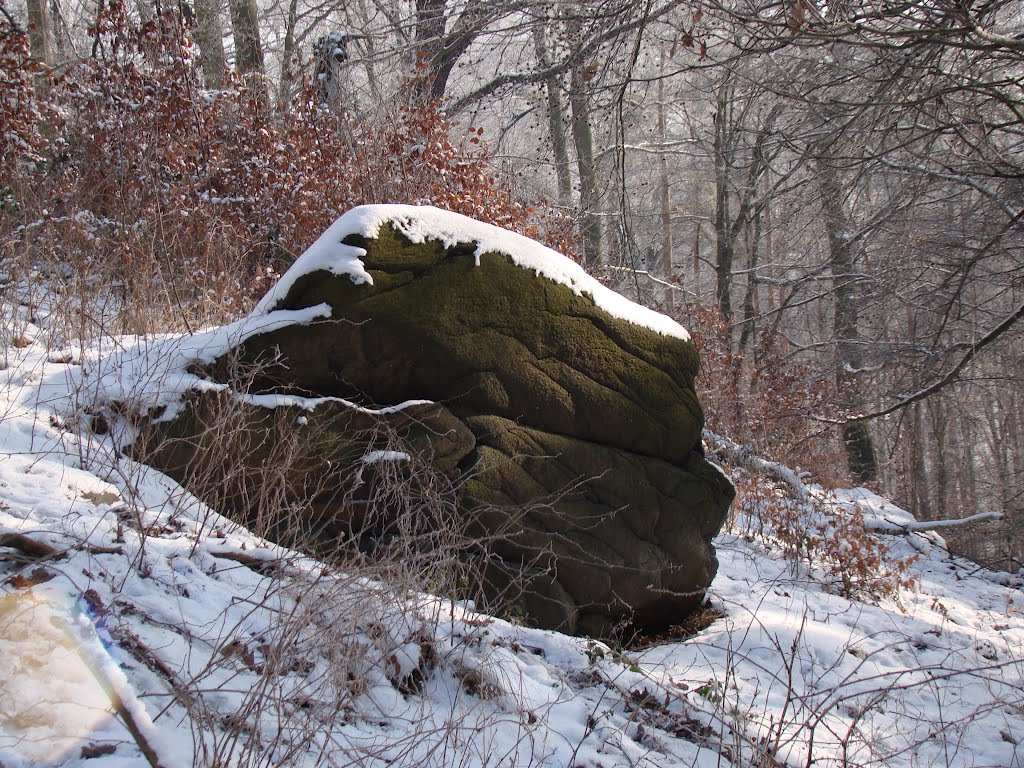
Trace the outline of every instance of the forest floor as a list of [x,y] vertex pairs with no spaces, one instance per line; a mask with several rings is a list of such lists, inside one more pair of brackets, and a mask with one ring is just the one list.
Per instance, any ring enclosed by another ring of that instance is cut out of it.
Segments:
[[[884,536],[888,559],[906,564],[907,586],[853,600],[831,566],[784,554],[755,507],[740,507],[716,542],[721,567],[709,593],[708,625],[690,636],[622,647],[525,627],[474,612],[472,605],[431,597],[425,585],[396,585],[330,566],[263,540],[206,507],[167,477],[118,453],[112,434],[96,427],[95,365],[114,348],[130,351],[151,342],[135,337],[108,338],[101,346],[57,350],[45,328],[45,312],[0,306],[6,330],[0,355],[0,764],[72,766],[384,765],[449,766],[946,766],[1024,768],[1024,596],[1020,579],[991,573],[951,555],[934,531]],[[910,515],[867,490],[827,490],[809,486],[817,504],[839,518],[856,513],[876,528],[909,523]]]

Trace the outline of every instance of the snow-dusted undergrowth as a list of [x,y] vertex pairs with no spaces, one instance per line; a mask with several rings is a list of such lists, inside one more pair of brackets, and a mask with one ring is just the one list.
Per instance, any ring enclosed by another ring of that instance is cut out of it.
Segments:
[[[742,509],[733,527],[717,541],[720,563],[710,602],[725,616],[690,639],[623,653],[592,641],[524,628],[427,595],[414,584],[382,584],[371,573],[334,569],[260,539],[208,509],[168,478],[117,453],[112,436],[89,431],[93,409],[110,391],[152,400],[153,371],[178,370],[182,358],[167,351],[197,349],[197,338],[173,344],[121,337],[64,351],[45,329],[45,301],[30,323],[24,307],[5,304],[0,401],[0,762],[8,768],[31,765],[133,766],[137,765],[698,766],[1024,766],[1024,595],[1013,578],[999,584],[972,565],[949,556],[935,532],[890,537],[893,557],[916,555],[916,587],[875,604],[840,598],[829,575],[812,564],[793,565],[755,533],[755,517]],[[866,491],[813,491],[839,514],[854,508],[877,527],[909,523],[909,515]],[[100,368],[115,350],[123,365]]]

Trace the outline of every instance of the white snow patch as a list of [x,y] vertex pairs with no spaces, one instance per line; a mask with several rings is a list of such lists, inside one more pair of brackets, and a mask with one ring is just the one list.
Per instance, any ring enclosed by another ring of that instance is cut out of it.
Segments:
[[409,461],[410,457],[408,453],[399,451],[383,450],[375,450],[364,454],[359,460],[364,464],[375,464],[381,462],[390,462]]
[[[325,303],[298,310],[280,310],[261,315],[254,315],[214,329],[186,335],[167,335],[148,338],[120,337],[109,339],[91,351],[80,372],[85,386],[97,400],[137,405],[142,410],[164,407],[163,419],[171,419],[178,411],[182,394],[187,391],[224,391],[227,387],[188,372],[190,364],[210,364],[255,334],[269,332],[293,325],[301,325],[331,318],[331,307]],[[277,397],[281,404],[286,404],[287,396],[261,396],[267,398]]]

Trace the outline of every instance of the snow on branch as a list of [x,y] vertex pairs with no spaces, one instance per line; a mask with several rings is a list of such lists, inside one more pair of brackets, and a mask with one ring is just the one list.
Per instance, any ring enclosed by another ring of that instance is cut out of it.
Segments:
[[880,534],[901,535],[957,527],[986,520],[998,520],[1003,518],[1003,513],[996,511],[987,511],[963,518],[927,521],[918,521],[903,523],[896,523],[886,519],[882,519],[866,522],[865,526],[869,531]]
[[613,271],[628,273],[637,277],[645,277],[657,284],[665,287],[674,291],[678,291],[691,296],[697,296],[692,291],[688,291],[683,287],[657,277],[653,275],[647,270],[633,269],[633,268],[609,265],[606,269]]
[[800,501],[808,499],[808,490],[798,474],[791,469],[779,463],[766,460],[753,454],[745,447],[705,429],[702,433],[702,437],[707,445],[709,452],[735,465],[763,472],[787,485],[792,491],[795,498]]

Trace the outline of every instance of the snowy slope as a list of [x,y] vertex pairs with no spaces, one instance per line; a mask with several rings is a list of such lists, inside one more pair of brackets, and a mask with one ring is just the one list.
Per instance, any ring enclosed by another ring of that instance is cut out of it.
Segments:
[[[337,765],[690,765],[718,755],[658,728],[636,730],[648,715],[638,712],[626,685],[636,677],[601,644],[510,625],[404,588],[391,589],[357,574],[332,572],[320,564],[258,539],[209,510],[169,479],[116,453],[110,439],[82,430],[96,401],[80,359],[30,342],[37,330],[28,324],[0,374],[0,573],[4,609],[0,614],[0,761],[4,765],[141,765],[149,758],[163,766],[228,764]],[[664,712],[668,729],[685,722],[681,699]],[[98,365],[94,355],[86,351],[86,368]],[[133,339],[118,340],[124,354]],[[149,359],[140,351],[126,359]]]
[[[134,766],[139,765],[696,766],[1024,766],[1024,594],[1014,580],[999,585],[969,564],[950,557],[935,533],[891,538],[895,558],[916,553],[917,586],[877,605],[840,598],[825,572],[785,560],[754,531],[754,518],[744,515],[717,543],[721,563],[711,602],[726,615],[691,639],[623,653],[590,641],[514,626],[399,585],[388,587],[361,573],[340,572],[259,539],[207,509],[169,479],[116,453],[111,437],[87,429],[108,389],[149,399],[154,365],[172,369],[201,346],[195,338],[173,342],[184,357],[166,355],[168,340],[114,339],[97,348],[58,350],[15,308],[3,307],[7,344],[0,355],[0,559],[0,763],[9,768],[31,765]],[[841,511],[856,506],[866,517],[900,522],[908,515],[866,491],[844,491],[828,497]]]

